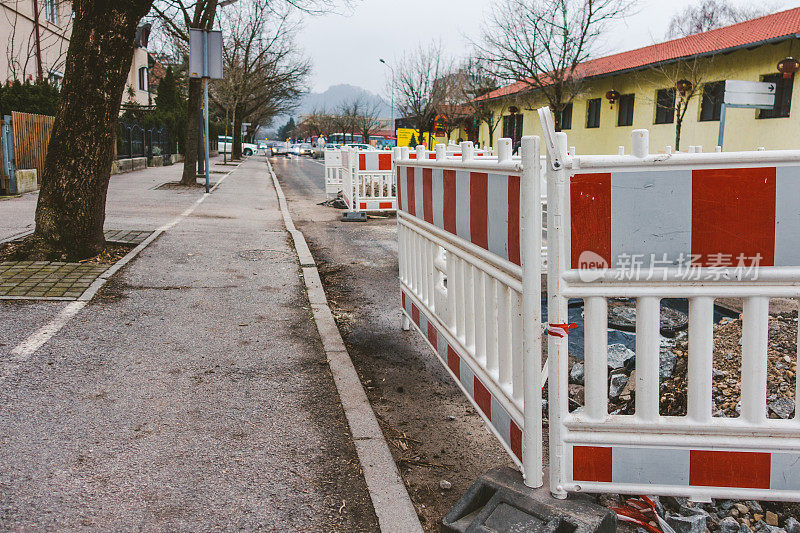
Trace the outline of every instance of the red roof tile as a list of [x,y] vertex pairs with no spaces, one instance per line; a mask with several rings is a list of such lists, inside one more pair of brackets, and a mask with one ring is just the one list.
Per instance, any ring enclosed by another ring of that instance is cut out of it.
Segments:
[[[594,77],[699,55],[704,55],[789,37],[800,34],[800,7],[697,34],[587,61],[578,66],[578,75],[584,77]],[[525,82],[517,82],[491,92],[481,97],[490,99],[513,94],[529,88]]]

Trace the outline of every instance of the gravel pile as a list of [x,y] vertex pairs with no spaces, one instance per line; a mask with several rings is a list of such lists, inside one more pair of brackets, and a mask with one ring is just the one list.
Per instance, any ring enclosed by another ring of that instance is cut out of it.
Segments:
[[[800,533],[800,505],[775,502],[716,500],[709,504],[694,504],[683,498],[661,498],[658,505],[659,513],[679,533],[747,533],[751,531],[766,533]],[[790,419],[795,417],[795,385],[797,365],[798,314],[794,312],[772,313],[769,320],[768,377],[765,411],[771,419]],[[738,417],[740,409],[741,350],[742,319],[723,318],[714,328],[713,385],[713,413],[715,417]],[[660,373],[661,379],[661,394],[660,411],[663,416],[684,416],[687,412],[688,332],[684,329],[676,332],[673,338],[662,337]],[[609,346],[609,413],[614,414],[635,414],[635,353],[620,343]],[[584,404],[584,368],[582,362],[570,355],[570,411],[582,409]],[[611,508],[624,503],[622,497],[604,497],[600,500]]]

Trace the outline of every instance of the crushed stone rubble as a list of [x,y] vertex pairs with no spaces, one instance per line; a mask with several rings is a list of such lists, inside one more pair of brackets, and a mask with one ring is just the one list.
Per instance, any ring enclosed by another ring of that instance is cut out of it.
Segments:
[[[716,499],[709,503],[694,503],[685,498],[669,497],[651,497],[661,518],[678,533],[800,533],[800,503]],[[797,366],[798,311],[772,313],[769,318],[768,379],[765,412],[771,419],[792,419],[795,415],[795,385]],[[715,417],[736,418],[740,413],[741,344],[742,322],[740,318],[723,318],[714,327],[713,384],[713,413]],[[671,338],[663,335],[660,358],[661,397],[660,414],[666,416],[686,416],[687,409],[688,336],[686,328],[678,330]],[[630,415],[635,414],[635,353],[622,344],[611,344],[609,348],[609,414]],[[571,411],[582,410],[584,402],[584,363],[570,353],[569,392]],[[626,497],[617,495],[599,495],[598,502],[608,507],[625,506]],[[627,313],[618,309],[613,316],[618,323]],[[662,529],[654,520],[650,525]],[[639,528],[637,533],[646,533],[645,528]],[[681,317],[674,317],[678,323]]]

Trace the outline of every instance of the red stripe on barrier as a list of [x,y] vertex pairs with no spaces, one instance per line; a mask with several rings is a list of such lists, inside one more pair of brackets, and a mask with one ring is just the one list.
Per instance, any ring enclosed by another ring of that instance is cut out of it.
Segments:
[[491,422],[491,395],[488,390],[480,381],[477,377],[474,377],[473,390],[474,399],[476,403],[481,410]]
[[404,292],[401,292],[402,307],[404,311],[406,308],[406,296]]
[[407,185],[406,189],[407,199],[406,201],[407,205],[407,212],[412,215],[416,216],[415,195],[415,188],[414,179],[415,171],[414,167],[407,167],[406,180]]
[[427,330],[427,335],[428,339],[435,349],[437,346],[437,331],[433,325],[428,321]]
[[771,458],[770,453],[690,450],[690,461],[689,484],[693,486],[728,487],[762,489],[770,489],[770,476]]
[[424,220],[429,223],[433,224],[432,190],[432,168],[423,168],[422,171],[423,197],[423,212]]
[[596,174],[576,174],[572,179],[570,188],[571,212],[571,268],[580,268],[580,258],[582,253],[589,251],[599,256],[611,267],[611,173],[598,173]]
[[384,171],[391,170],[392,164],[392,154],[378,154],[378,170]]
[[693,264],[705,266],[737,266],[737,257],[746,258],[746,266],[750,266],[750,260],[760,255],[757,266],[774,266],[776,189],[776,169],[772,167],[762,168],[706,169],[692,171],[692,193],[691,252],[696,259]]
[[379,209],[392,209],[394,206],[392,202],[379,202]]
[[520,238],[520,176],[508,176],[508,249],[509,259],[513,264],[521,265]]
[[448,366],[455,375],[457,379],[460,379],[460,359],[456,352],[448,345],[447,348],[447,362]]
[[359,170],[366,170],[366,154],[361,153],[363,154],[359,154]]
[[419,326],[420,320],[420,314],[419,310],[416,306],[416,305],[412,303],[412,307],[411,311],[412,317],[413,322]]
[[456,234],[456,213],[457,209],[456,182],[456,171],[444,169],[443,172],[443,217],[444,229],[452,234]]
[[510,440],[509,445],[513,453],[521,462],[522,458],[522,431],[513,420],[510,420],[510,433],[509,438]]
[[470,172],[470,232],[471,242],[488,250],[488,173]]
[[573,446],[573,481],[601,482],[612,482],[612,447]]
[[398,166],[397,169],[396,183],[397,183],[396,189],[398,210],[402,205],[402,189],[403,189],[402,185],[401,174],[402,174],[401,167]]
[[360,205],[360,209],[362,210],[366,210],[367,208],[367,203],[365,202],[361,202]]

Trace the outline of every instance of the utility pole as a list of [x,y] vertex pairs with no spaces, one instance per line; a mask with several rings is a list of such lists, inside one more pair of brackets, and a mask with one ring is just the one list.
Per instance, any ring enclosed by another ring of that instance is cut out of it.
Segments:
[[39,7],[38,0],[33,0],[33,8],[35,32],[36,62],[37,60],[37,81],[43,81],[43,69],[42,58],[41,43],[40,26]]

